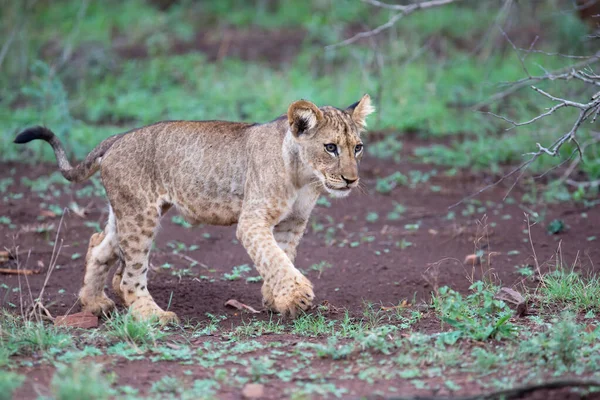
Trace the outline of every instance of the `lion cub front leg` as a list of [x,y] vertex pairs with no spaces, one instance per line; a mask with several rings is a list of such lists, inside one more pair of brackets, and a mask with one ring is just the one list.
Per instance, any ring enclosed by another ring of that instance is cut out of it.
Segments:
[[[268,223],[259,217],[241,216],[238,223],[237,236],[240,241],[247,251],[264,281],[263,288],[263,299],[266,306],[284,315],[290,314],[294,318],[299,310],[306,310],[311,307],[314,296],[311,282],[295,268],[290,258],[278,243]],[[295,246],[301,234],[296,239],[296,235],[287,235],[294,238],[289,244],[295,243],[294,250],[290,251],[290,255],[295,254]]]

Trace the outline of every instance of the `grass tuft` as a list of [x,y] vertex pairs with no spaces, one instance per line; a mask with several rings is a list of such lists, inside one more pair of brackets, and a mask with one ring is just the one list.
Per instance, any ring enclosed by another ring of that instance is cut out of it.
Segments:
[[573,270],[569,271],[559,268],[543,276],[543,284],[539,287],[540,297],[545,304],[550,305],[557,305],[567,306],[579,312],[583,312],[591,310],[600,311],[600,279],[595,274],[585,278]]
[[152,321],[140,320],[135,318],[129,313],[117,313],[110,318],[106,323],[106,335],[115,339],[128,342],[135,345],[143,345],[149,343],[153,343],[167,335],[165,332],[161,331],[159,324],[157,320]]
[[99,400],[107,399],[111,397],[110,383],[102,373],[103,366],[99,364],[88,363],[82,364],[76,363],[71,365],[58,364],[57,369],[52,379],[51,388],[57,400],[78,400],[82,399]]

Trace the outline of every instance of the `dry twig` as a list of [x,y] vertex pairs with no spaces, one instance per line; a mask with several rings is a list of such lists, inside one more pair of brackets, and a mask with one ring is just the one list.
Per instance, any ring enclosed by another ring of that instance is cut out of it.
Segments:
[[390,4],[375,0],[363,0],[364,2],[380,8],[397,11],[387,22],[371,30],[358,33],[353,36],[338,43],[326,46],[327,49],[343,46],[353,43],[361,39],[372,37],[390,28],[398,22],[402,18],[417,11],[449,4],[463,0],[433,0],[420,2],[408,5],[402,5]]

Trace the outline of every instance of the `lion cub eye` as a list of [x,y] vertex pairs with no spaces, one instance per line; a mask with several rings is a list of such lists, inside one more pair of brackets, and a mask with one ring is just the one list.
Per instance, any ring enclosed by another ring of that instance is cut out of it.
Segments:
[[337,155],[337,145],[332,143],[328,143],[330,144],[325,144],[325,150],[328,152],[332,154]]
[[359,144],[355,146],[355,154],[356,154],[360,153],[363,149],[363,145],[361,144]]

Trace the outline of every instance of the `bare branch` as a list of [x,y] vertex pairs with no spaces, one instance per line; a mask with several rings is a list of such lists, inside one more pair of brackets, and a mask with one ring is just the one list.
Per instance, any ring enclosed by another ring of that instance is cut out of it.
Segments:
[[566,182],[568,185],[573,186],[579,188],[595,187],[600,186],[600,179],[598,180],[589,181],[585,182],[579,182],[571,179],[567,179]]
[[519,90],[530,85],[531,83],[536,82],[550,80],[569,80],[575,78],[584,82],[600,86],[600,76],[598,81],[596,81],[591,77],[596,75],[587,76],[581,71],[577,70],[594,64],[600,61],[600,51],[589,58],[580,62],[552,71],[540,76],[532,76],[510,83],[509,84],[509,88],[501,92],[495,94],[486,100],[476,104],[471,108],[478,110],[488,105],[496,102],[505,98]]
[[[592,116],[595,118],[600,109],[600,92],[596,93],[588,103],[580,103],[557,97],[546,92],[532,85],[532,89],[551,100],[559,103],[546,112],[535,117],[528,121],[520,123],[515,122],[505,117],[488,112],[488,114],[492,115],[505,121],[511,123],[514,127],[531,124],[553,113],[561,108],[568,107],[580,109],[579,115],[568,132],[564,134],[559,138],[549,147],[545,147],[538,143],[536,143],[538,151],[523,154],[531,157],[495,182],[464,198],[448,208],[453,208],[489,189],[499,184],[506,179],[519,172],[517,177],[510,187],[504,198],[504,200],[514,188],[529,166],[542,155],[557,156],[563,145],[568,142],[573,142],[579,155],[579,160],[583,159],[583,151],[584,147],[577,143],[576,134],[581,125]],[[595,185],[596,181],[584,183],[579,183],[568,180],[566,181],[571,185],[587,187]],[[584,143],[588,145],[589,141]]]
[[373,29],[373,30],[361,32],[353,36],[338,43],[326,46],[327,49],[343,46],[353,43],[359,40],[377,35],[383,31],[390,28],[402,18],[416,11],[445,5],[457,2],[463,0],[433,0],[407,5],[397,5],[381,2],[377,0],[361,0],[367,3],[380,8],[392,10],[400,12],[395,14],[385,23]]
[[376,0],[361,0],[367,3],[377,7],[382,8],[399,11],[406,13],[411,13],[417,10],[430,8],[444,5],[452,3],[458,0],[437,0],[425,1],[412,4],[408,5],[399,5],[386,3]]

